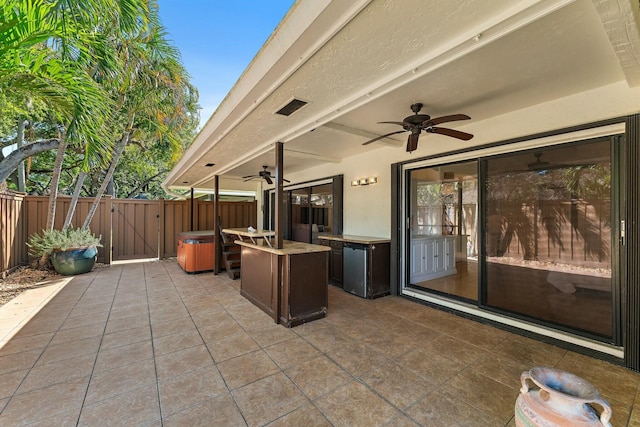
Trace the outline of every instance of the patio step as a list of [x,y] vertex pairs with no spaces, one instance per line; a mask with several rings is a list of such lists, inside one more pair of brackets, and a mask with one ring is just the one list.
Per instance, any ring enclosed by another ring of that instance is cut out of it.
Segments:
[[228,274],[231,279],[235,280],[239,278],[240,276],[240,268],[234,268],[230,269],[227,269]]
[[234,280],[240,277],[241,255],[241,248],[236,244],[224,233],[220,231],[222,244],[222,253],[225,269],[230,277]]
[[229,260],[226,262],[226,266],[232,268],[240,268],[241,262],[242,261],[238,259],[236,260],[231,259],[233,260]]

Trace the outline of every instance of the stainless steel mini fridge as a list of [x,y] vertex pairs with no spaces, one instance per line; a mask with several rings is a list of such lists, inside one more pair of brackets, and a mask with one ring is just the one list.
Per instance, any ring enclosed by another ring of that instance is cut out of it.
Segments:
[[368,277],[367,273],[368,269],[368,246],[363,244],[345,242],[343,248],[343,290],[367,299],[368,289]]

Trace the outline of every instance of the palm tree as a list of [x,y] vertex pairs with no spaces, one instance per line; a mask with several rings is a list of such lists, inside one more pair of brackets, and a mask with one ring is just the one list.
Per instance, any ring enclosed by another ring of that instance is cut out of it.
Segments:
[[[177,156],[183,146],[180,137],[194,129],[197,124],[197,92],[189,82],[188,76],[180,62],[179,52],[167,42],[166,33],[159,21],[157,6],[153,0],[9,0],[0,10],[0,40],[5,56],[0,55],[0,89],[9,89],[22,96],[33,96],[50,106],[60,123],[58,137],[32,143],[14,152],[0,163],[0,181],[4,180],[20,161],[31,155],[58,147],[56,166],[52,176],[48,221],[48,229],[53,228],[58,181],[67,144],[83,147],[85,172],[90,164],[100,168],[110,166],[83,226],[88,226],[117,164],[132,136],[142,141],[154,141],[165,146]],[[69,227],[85,174],[81,172],[64,226]],[[120,135],[116,143],[112,135]]]
[[52,228],[59,175],[66,144],[72,143],[84,147],[87,154],[84,159],[87,165],[91,154],[101,156],[109,151],[110,146],[105,127],[112,102],[109,94],[101,84],[93,78],[93,69],[99,63],[113,63],[113,56],[105,37],[105,28],[112,33],[114,28],[124,33],[145,29],[147,9],[147,0],[7,0],[0,7],[0,89],[12,96],[29,96],[45,102],[56,113],[60,126],[59,137],[29,144],[14,152],[0,163],[0,182],[5,180],[18,164],[28,156],[57,147],[58,154],[51,187],[48,228]]
[[[86,67],[91,46],[99,47],[102,42],[95,32],[90,31],[91,25],[86,16],[92,8],[93,1],[85,2],[62,0],[55,1],[35,0],[7,0],[0,7],[0,89],[8,95],[9,100],[24,96],[44,102],[53,110],[59,121],[64,127],[68,138],[73,141],[85,141],[89,143],[102,138],[100,132],[110,100],[107,93],[88,75]],[[26,151],[33,152],[35,148],[31,147]],[[2,173],[0,181],[7,177]],[[110,11],[107,16],[114,14]]]
[[102,79],[112,93],[114,104],[119,107],[112,116],[111,134],[120,136],[110,160],[110,165],[83,225],[88,227],[119,161],[128,143],[135,134],[141,141],[159,141],[166,144],[170,151],[177,154],[182,150],[181,132],[184,127],[194,129],[197,122],[197,91],[189,82],[188,74],[181,63],[178,50],[167,41],[166,32],[159,20],[157,7],[150,7],[146,31],[129,38],[117,40],[116,49],[117,56],[122,67],[116,78]]

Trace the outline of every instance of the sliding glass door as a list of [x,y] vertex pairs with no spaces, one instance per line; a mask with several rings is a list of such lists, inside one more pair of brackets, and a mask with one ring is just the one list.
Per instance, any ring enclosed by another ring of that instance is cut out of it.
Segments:
[[464,303],[466,308],[473,307],[476,313],[494,312],[515,320],[544,326],[620,346],[621,287],[618,269],[620,262],[618,231],[621,193],[620,136],[600,138],[482,157],[477,160],[443,164],[430,164],[405,168],[405,287],[412,296],[423,295],[431,302],[445,301],[447,305]]
[[485,248],[483,260],[486,274],[486,287],[483,302],[486,306],[558,326],[562,328],[609,339],[614,337],[614,284],[612,272],[612,261],[617,242],[612,239],[612,209],[613,191],[617,188],[612,159],[613,143],[609,137],[596,141],[551,147],[486,159],[486,180],[484,236]]
[[[285,227],[283,239],[308,243],[319,244],[319,236],[323,234],[342,234],[342,194],[343,178],[341,174],[333,177],[305,184],[297,184],[292,188],[283,190],[284,206],[283,211]],[[275,192],[272,188],[265,195],[265,199],[270,202],[265,204],[265,217],[264,221],[265,227],[275,230]]]
[[428,167],[411,170],[408,174],[409,181],[407,203],[410,221],[408,237],[409,257],[409,282],[410,286],[465,300],[478,301],[478,260],[477,256],[478,234],[478,199],[477,160],[437,167]]

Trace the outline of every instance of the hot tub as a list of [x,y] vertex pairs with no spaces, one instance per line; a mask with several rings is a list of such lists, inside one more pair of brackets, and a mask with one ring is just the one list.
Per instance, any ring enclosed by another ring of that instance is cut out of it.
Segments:
[[177,256],[178,263],[185,272],[192,273],[215,270],[215,246],[214,242],[215,234],[214,230],[207,230],[203,231],[195,231],[178,233]]

